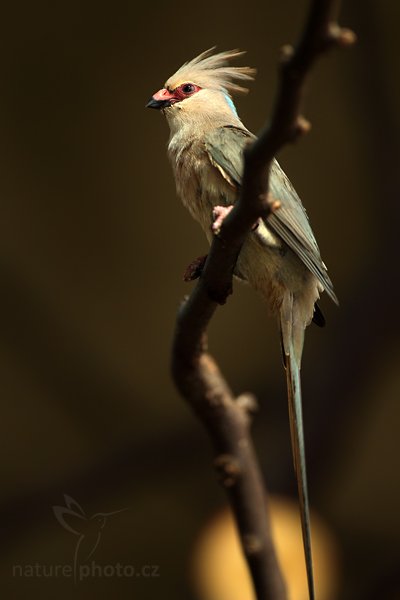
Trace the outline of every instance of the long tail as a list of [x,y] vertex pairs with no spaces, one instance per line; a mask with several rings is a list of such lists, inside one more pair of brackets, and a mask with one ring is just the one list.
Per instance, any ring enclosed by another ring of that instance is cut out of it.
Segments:
[[311,539],[309,505],[306,472],[306,465],[304,439],[301,395],[300,366],[304,337],[304,323],[298,322],[294,313],[293,298],[292,293],[286,292],[280,313],[280,319],[282,342],[286,372],[291,437],[294,465],[297,480],[300,508],[301,523],[309,593],[310,600],[315,600],[312,553],[311,548]]

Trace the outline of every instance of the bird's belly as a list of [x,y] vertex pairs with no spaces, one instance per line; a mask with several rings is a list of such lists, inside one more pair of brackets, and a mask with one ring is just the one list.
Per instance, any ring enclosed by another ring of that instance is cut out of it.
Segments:
[[287,284],[284,265],[284,257],[279,248],[267,245],[261,242],[256,236],[255,232],[251,232],[246,240],[239,255],[235,271],[237,275],[246,281],[255,289],[261,293],[269,306],[270,310],[274,313],[279,310]]
[[291,249],[283,241],[281,247],[267,246],[256,236],[256,232],[251,232],[247,238],[243,246],[236,265],[235,273],[245,280],[262,295],[272,314],[278,314],[286,291],[291,291],[299,306],[299,317],[303,326],[307,325],[312,317],[315,303],[319,296],[319,288],[317,279],[305,266]]

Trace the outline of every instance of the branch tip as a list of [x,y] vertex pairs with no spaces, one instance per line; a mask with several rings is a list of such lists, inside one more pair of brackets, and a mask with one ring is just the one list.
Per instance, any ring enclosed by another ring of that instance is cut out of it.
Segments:
[[236,404],[248,415],[252,415],[256,413],[258,409],[258,402],[256,396],[251,393],[247,392],[239,395],[236,399]]
[[251,556],[257,554],[261,551],[262,547],[262,542],[259,536],[255,534],[249,534],[244,536],[243,543],[244,550],[246,555]]
[[307,134],[311,129],[312,126],[310,121],[305,118],[305,117],[301,115],[297,118],[296,127],[296,136]]
[[280,48],[279,55],[279,61],[281,65],[288,63],[293,56],[294,52],[294,50],[293,46],[289,44],[285,44]]
[[219,479],[224,487],[232,487],[236,483],[239,476],[241,472],[241,468],[239,463],[236,458],[232,455],[228,454],[222,454],[217,456],[214,462],[214,465],[218,473]]
[[339,46],[345,48],[349,47],[353,45],[357,42],[357,36],[355,32],[350,29],[346,28],[341,28],[340,35],[338,41]]
[[340,27],[338,23],[333,22],[328,25],[328,34],[326,38],[326,44],[328,47],[332,45],[336,45],[343,48],[351,46],[356,42],[357,38],[356,34],[350,29]]

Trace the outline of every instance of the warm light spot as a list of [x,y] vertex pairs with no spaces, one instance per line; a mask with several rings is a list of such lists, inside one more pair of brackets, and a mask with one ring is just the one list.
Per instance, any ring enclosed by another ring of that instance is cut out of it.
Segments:
[[[227,508],[218,514],[206,525],[195,546],[192,564],[193,579],[196,592],[200,600],[255,600],[246,565],[241,552],[237,535],[230,512]],[[308,600],[308,593],[299,515],[297,502],[281,497],[275,497],[270,501],[273,533],[279,558],[288,587],[288,600]],[[339,573],[337,545],[331,532],[320,517],[312,513],[311,518],[312,522],[313,552],[317,600],[334,600],[337,596]]]

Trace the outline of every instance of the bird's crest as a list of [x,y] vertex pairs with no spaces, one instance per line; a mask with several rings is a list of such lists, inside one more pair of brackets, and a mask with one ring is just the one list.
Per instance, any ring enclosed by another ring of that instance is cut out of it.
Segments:
[[234,59],[244,54],[244,51],[234,50],[213,54],[215,47],[211,47],[190,61],[185,63],[179,68],[177,72],[168,79],[165,85],[168,90],[173,90],[183,83],[191,82],[204,88],[216,89],[230,93],[241,92],[245,94],[248,90],[234,80],[245,81],[253,80],[256,69],[249,67],[239,67],[229,66],[230,60]]

